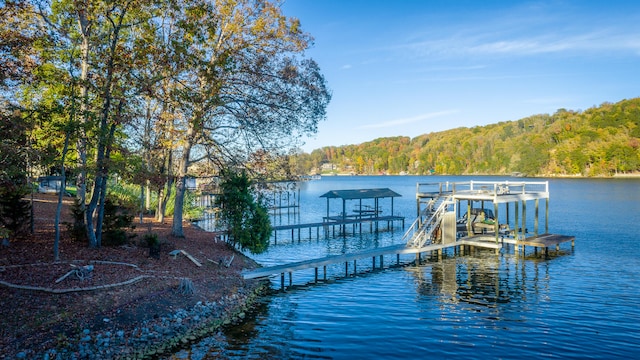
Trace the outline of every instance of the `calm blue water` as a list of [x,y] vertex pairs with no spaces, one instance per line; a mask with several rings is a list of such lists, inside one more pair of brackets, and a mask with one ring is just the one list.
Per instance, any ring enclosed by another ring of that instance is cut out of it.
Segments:
[[[171,358],[198,359],[229,358],[233,359],[294,358],[340,359],[345,358],[577,358],[640,358],[640,180],[550,179],[550,232],[577,236],[575,250],[568,244],[562,244],[562,254],[549,259],[517,258],[510,251],[497,255],[490,250],[471,256],[450,256],[441,261],[361,273],[354,277],[336,279],[319,285],[304,286],[314,278],[312,273],[293,273],[294,289],[267,297],[258,312],[241,325],[210,337],[175,354]],[[301,195],[301,215],[293,220],[303,222],[318,222],[326,212],[326,200],[318,197],[328,190],[387,187],[403,195],[394,201],[395,213],[406,215],[408,227],[415,215],[415,183],[422,182],[485,180],[515,180],[495,177],[405,177],[331,177],[303,184]],[[284,235],[264,254],[252,257],[265,266],[397,243],[404,231],[400,229],[370,235],[368,230],[354,237],[316,238],[315,233],[299,242]],[[329,269],[330,275],[344,275],[344,266]],[[361,271],[372,266],[363,262]],[[280,287],[278,279],[273,282],[275,288]],[[395,258],[384,259],[389,265]]]

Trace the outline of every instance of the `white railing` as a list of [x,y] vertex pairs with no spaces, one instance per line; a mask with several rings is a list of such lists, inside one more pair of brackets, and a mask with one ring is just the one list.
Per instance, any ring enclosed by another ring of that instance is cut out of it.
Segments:
[[484,193],[496,196],[502,195],[549,192],[549,185],[548,181],[540,182],[506,181],[494,182],[496,181],[471,181],[467,182],[455,182],[433,183],[417,183],[416,190],[417,194],[440,194],[473,193]]
[[[452,202],[448,199],[441,198],[437,199],[442,201],[435,211],[429,211],[431,207],[428,207],[423,211],[402,238],[407,241],[407,246],[417,248],[423,247],[427,241],[431,238],[433,232],[437,227],[441,220],[443,215],[447,208]],[[421,223],[420,220],[428,215],[430,215],[427,221]]]

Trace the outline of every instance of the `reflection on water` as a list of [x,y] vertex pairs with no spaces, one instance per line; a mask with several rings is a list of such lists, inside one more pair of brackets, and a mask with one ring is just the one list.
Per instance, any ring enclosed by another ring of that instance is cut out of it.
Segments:
[[[439,302],[456,304],[462,302],[495,308],[502,304],[511,302],[518,303],[529,301],[528,296],[545,296],[544,291],[549,289],[549,274],[547,264],[543,261],[531,261],[528,267],[523,259],[510,254],[496,255],[489,251],[478,253],[475,257],[470,256],[444,259],[438,262],[406,267],[406,271],[412,274],[416,282],[416,291],[422,296],[437,298]],[[531,282],[531,288],[527,287],[527,282]]]

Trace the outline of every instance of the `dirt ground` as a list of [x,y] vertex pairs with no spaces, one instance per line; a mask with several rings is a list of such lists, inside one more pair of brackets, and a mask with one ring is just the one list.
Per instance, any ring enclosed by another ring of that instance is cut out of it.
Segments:
[[[135,237],[125,246],[91,249],[85,244],[72,241],[63,225],[60,246],[60,262],[53,263],[54,221],[57,196],[38,194],[34,203],[35,230],[33,235],[25,239],[13,239],[8,247],[0,246],[0,354],[14,353],[26,349],[46,349],[58,346],[61,340],[76,335],[84,329],[99,331],[105,329],[131,329],[142,321],[159,317],[192,306],[200,301],[212,301],[232,295],[248,285],[242,278],[241,270],[255,268],[255,263],[236,251],[225,242],[187,223],[184,224],[185,239],[170,236],[171,218],[161,224],[147,217],[142,225],[136,217]],[[149,249],[142,244],[142,237],[149,232],[157,234],[162,243],[160,259],[149,257]],[[181,278],[188,278],[193,282],[196,292],[192,295],[184,295],[178,291]],[[75,272],[61,280],[66,273],[86,265],[93,265],[93,270],[82,280]],[[69,214],[70,198],[65,198],[62,221],[71,221]],[[182,253],[175,256],[169,254],[174,250],[183,250],[194,257],[202,266],[198,266]],[[229,268],[223,264],[234,256]]]

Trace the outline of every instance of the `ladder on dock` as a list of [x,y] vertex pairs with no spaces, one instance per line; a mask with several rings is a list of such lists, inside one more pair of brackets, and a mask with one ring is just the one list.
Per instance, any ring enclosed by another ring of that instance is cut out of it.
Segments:
[[421,248],[430,243],[434,233],[439,227],[443,217],[449,205],[454,203],[450,195],[440,195],[430,200],[426,207],[419,215],[404,235],[402,240],[406,241],[407,247],[417,248]]

